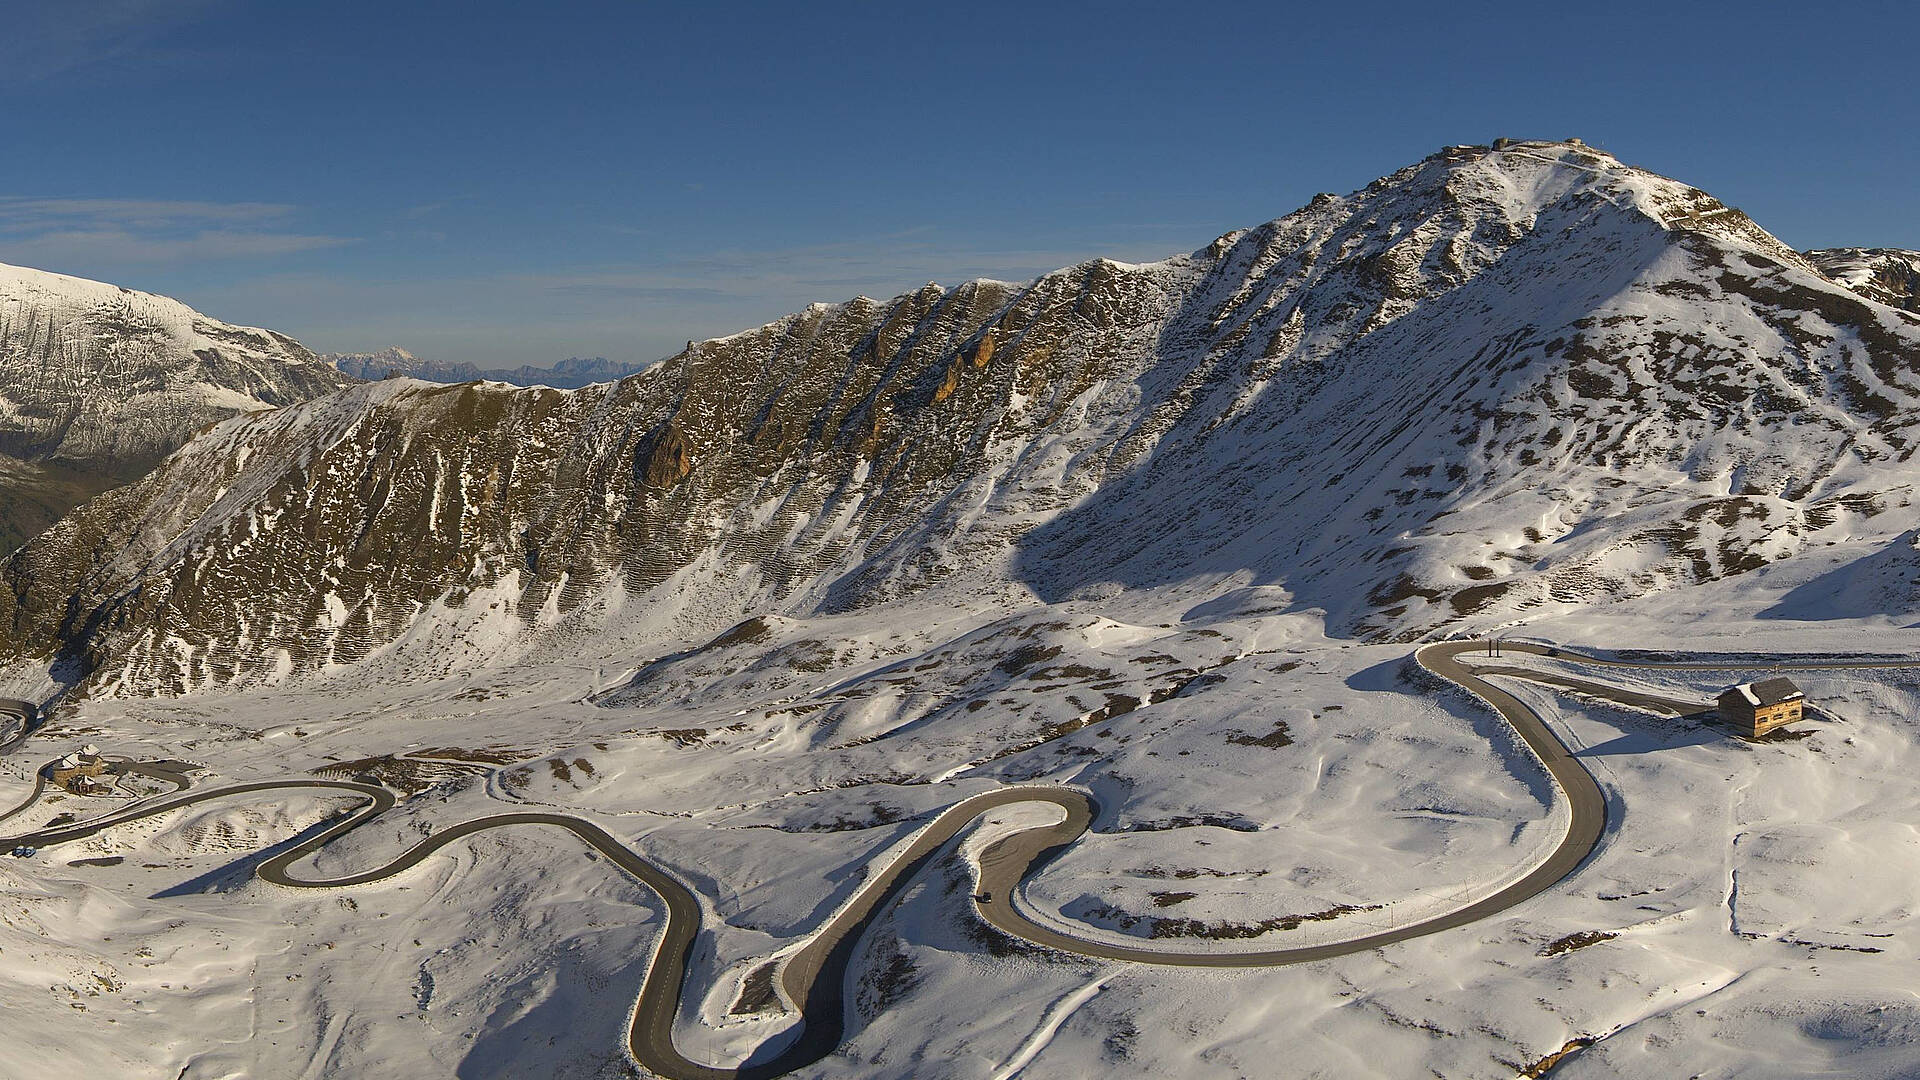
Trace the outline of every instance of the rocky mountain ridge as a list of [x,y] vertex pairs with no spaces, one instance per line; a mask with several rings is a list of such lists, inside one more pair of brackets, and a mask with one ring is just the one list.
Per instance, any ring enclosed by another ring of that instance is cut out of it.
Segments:
[[97,491],[137,478],[201,429],[233,415],[287,405],[332,392],[353,382],[282,333],[222,323],[169,298],[59,274],[0,264],[0,523],[0,547],[10,548]]
[[0,623],[15,679],[37,672],[80,693],[179,693],[313,676],[378,678],[383,664],[426,675],[557,647],[580,634],[628,633],[634,641],[695,641],[751,615],[843,613],[937,592],[953,603],[1120,605],[1140,591],[1208,597],[1253,583],[1346,636],[1399,641],[1499,626],[1517,617],[1692,586],[1788,559],[1835,538],[1899,534],[1889,514],[1910,499],[1920,418],[1920,319],[1834,284],[1809,261],[1710,196],[1575,143],[1449,148],[1346,197],[1321,196],[1296,213],[1157,264],[1092,261],[1020,285],[985,281],[813,308],[728,338],[699,343],[638,376],[570,392],[388,380],[290,409],[224,422],[138,483],[92,503],[7,560]]
[[1835,248],[1809,251],[1806,257],[1826,276],[1874,301],[1920,313],[1920,252],[1898,249]]

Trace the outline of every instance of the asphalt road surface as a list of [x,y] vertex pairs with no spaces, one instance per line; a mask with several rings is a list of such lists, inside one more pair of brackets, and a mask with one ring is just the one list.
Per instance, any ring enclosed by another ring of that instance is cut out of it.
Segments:
[[9,809],[0,813],[0,822],[4,822],[26,810],[38,802],[45,789],[46,781],[44,773],[36,772],[34,783],[30,793],[24,801]]
[[0,698],[0,731],[8,732],[0,741],[0,754],[9,753],[24,742],[38,718],[38,708],[33,703],[18,699]]
[[[1009,901],[1022,883],[1089,830],[1097,809],[1090,797],[1077,789],[1040,785],[1010,786],[966,799],[942,812],[897,856],[872,871],[858,892],[779,971],[779,987],[804,1018],[798,1035],[780,1048],[740,1067],[718,1067],[691,1061],[673,1047],[672,1028],[684,994],[687,965],[701,925],[701,907],[692,890],[596,824],[570,815],[545,812],[506,813],[468,821],[432,835],[383,866],[337,878],[301,877],[292,869],[298,862],[394,806],[395,795],[378,785],[308,778],[264,781],[180,794],[83,822],[0,840],[0,846],[43,847],[80,840],[126,823],[229,796],[279,790],[331,791],[362,798],[366,805],[257,867],[260,879],[285,888],[317,889],[379,882],[407,870],[448,844],[490,829],[535,825],[568,830],[660,896],[666,917],[633,1012],[627,1043],[636,1061],[656,1074],[678,1080],[776,1077],[821,1059],[834,1051],[844,1034],[846,974],[862,932],[956,836],[983,813],[1002,806],[1047,803],[1063,811],[1060,823],[1028,828],[990,844],[979,856],[977,909],[989,924],[1016,937],[1068,953],[1123,962],[1215,968],[1268,967],[1321,960],[1365,951],[1472,923],[1512,908],[1562,882],[1593,852],[1607,826],[1606,801],[1592,776],[1529,706],[1484,679],[1483,675],[1541,675],[1518,670],[1476,671],[1460,658],[1486,650],[1481,642],[1448,642],[1424,646],[1414,654],[1422,667],[1484,699],[1510,724],[1548,772],[1570,805],[1569,830],[1545,860],[1518,880],[1483,898],[1421,922],[1338,942],[1300,948],[1231,952],[1185,952],[1080,938],[1031,920]],[[1567,650],[1507,642],[1502,652],[1527,652],[1605,666],[1731,670],[1745,667],[1777,670],[1920,666],[1920,661],[1652,664],[1599,660]],[[1588,693],[1608,687],[1554,676],[1564,687]],[[11,817],[38,798],[34,797],[0,817]]]

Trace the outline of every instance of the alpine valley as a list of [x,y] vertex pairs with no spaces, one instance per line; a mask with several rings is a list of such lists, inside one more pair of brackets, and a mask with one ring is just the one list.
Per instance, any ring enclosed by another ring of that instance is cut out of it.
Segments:
[[[226,326],[166,299],[31,270],[0,270],[0,523],[21,542],[0,568],[0,688],[48,717],[0,766],[0,828],[32,857],[0,861],[0,1060],[24,1076],[64,1067],[112,1077],[792,1075],[825,1077],[1276,1076],[1512,1077],[1914,1075],[1920,1018],[1910,967],[1920,940],[1920,719],[1920,460],[1920,252],[1792,249],[1716,198],[1577,142],[1506,141],[1447,149],[1360,189],[1150,265],[1094,260],[1020,284],[986,280],[824,305],[688,349],[632,376],[570,388],[352,378],[279,333]],[[1790,737],[1742,740],[1709,718],[1715,694],[1763,665],[1791,671],[1812,707]],[[42,792],[35,770],[86,742],[142,767],[151,791]],[[1088,829],[1002,883],[1004,852],[1085,802]],[[1532,710],[1600,794],[1589,807],[1515,714]],[[406,861],[423,837],[493,817],[492,825]],[[991,805],[944,840],[942,812],[977,796]],[[684,980],[654,994],[688,917]],[[1431,644],[1500,638],[1520,647],[1498,658]],[[214,798],[148,803],[168,776]],[[322,835],[337,815],[386,799],[359,828]],[[1017,785],[1072,793],[1051,803],[1004,799]],[[1567,845],[1597,812],[1592,853]]]

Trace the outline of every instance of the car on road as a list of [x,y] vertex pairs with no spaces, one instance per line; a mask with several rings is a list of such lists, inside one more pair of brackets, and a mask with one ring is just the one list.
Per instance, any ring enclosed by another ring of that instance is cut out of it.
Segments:
[[17,858],[31,858],[37,855],[37,848],[24,845],[14,847],[10,852],[10,855]]

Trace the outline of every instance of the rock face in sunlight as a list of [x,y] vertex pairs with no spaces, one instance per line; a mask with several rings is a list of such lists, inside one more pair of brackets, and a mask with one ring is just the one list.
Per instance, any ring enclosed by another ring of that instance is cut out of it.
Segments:
[[1345,197],[1321,196],[1296,213],[1157,264],[1084,263],[1021,285],[987,281],[824,306],[688,350],[626,380],[567,391],[385,380],[292,408],[225,421],[133,485],[79,510],[7,561],[0,622],[15,670],[39,667],[89,693],[169,693],[287,679],[420,644],[432,622],[448,671],[629,618],[703,635],[760,612],[841,613],[936,589],[1053,601],[1179,581],[1239,578],[1281,587],[1340,634],[1402,641],[1717,581],[1799,556],[1834,539],[1901,533],[1913,495],[1920,317],[1841,283],[1711,196],[1574,143],[1525,143],[1448,149]]

